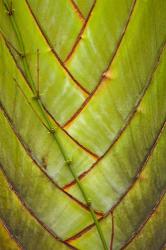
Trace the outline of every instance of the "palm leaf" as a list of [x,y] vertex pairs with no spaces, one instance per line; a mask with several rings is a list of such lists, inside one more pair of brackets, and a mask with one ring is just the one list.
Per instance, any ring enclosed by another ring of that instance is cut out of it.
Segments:
[[166,132],[165,128],[166,110],[165,86],[166,64],[166,51],[165,47],[166,35],[166,2],[162,0],[155,1],[145,0],[114,0],[83,1],[79,0],[45,1],[32,0],[16,1],[0,0],[0,126],[0,250],[13,250],[17,249],[40,250],[78,249],[83,250],[119,249],[152,250],[164,249],[165,237],[166,200],[165,195],[166,185],[165,166]]

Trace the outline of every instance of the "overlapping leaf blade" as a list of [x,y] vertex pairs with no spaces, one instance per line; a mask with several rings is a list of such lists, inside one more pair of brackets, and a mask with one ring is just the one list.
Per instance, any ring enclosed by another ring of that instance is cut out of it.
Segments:
[[[44,1],[32,0],[16,1],[6,1],[0,0],[1,25],[0,52],[0,149],[0,249],[29,249],[57,250],[62,249],[99,250],[103,249],[102,243],[90,214],[89,207],[82,196],[77,181],[66,166],[66,159],[47,127],[45,116],[54,130],[67,158],[72,162],[72,167],[91,202],[108,247],[112,249],[158,250],[164,248],[165,240],[165,201],[166,179],[165,174],[166,166],[164,158],[166,147],[165,121],[166,117],[166,51],[165,47],[166,35],[166,2],[161,0],[157,1],[112,0],[94,1],[59,1],[55,4],[52,0]],[[44,112],[44,117],[33,96],[34,90],[38,88]],[[11,12],[6,13],[4,2],[10,6]],[[11,20],[14,16],[17,29],[13,28]],[[19,36],[23,37],[20,48]],[[29,67],[27,71],[25,61]],[[24,47],[26,51],[20,51]]]

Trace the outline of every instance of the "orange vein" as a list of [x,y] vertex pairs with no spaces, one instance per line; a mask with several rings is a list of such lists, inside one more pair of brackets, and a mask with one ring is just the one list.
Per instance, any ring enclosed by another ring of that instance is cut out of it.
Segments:
[[113,246],[114,234],[114,215],[112,211],[111,215],[112,213],[112,230],[111,237],[110,250],[113,250]]
[[18,238],[16,238],[11,229],[6,223],[2,217],[0,217],[0,222],[2,225],[4,229],[7,233],[10,239],[15,242],[17,246],[20,250],[24,250],[23,246],[22,245],[19,241]]
[[94,8],[96,4],[96,0],[95,0],[86,19],[81,29],[75,42],[71,50],[64,61],[65,64],[69,61],[74,52],[78,46],[78,45],[82,38],[84,32],[88,24]]
[[45,223],[40,220],[32,210],[24,201],[22,197],[18,192],[12,182],[7,175],[4,169],[4,168],[0,162],[0,168],[8,184],[10,191],[15,194],[15,195],[20,202],[21,204],[27,212],[31,215],[34,220],[38,222],[38,224],[40,224],[42,228],[48,232],[53,238],[69,247],[71,249],[75,249],[75,250],[77,249],[73,247],[66,242],[61,239],[49,228],[48,227]]
[[[98,159],[99,157],[99,156],[92,152],[87,148],[80,143],[74,138],[61,126],[59,122],[55,120],[55,119],[48,110],[42,102],[43,107],[52,120],[73,142],[81,148],[95,159]],[[32,89],[24,73],[18,64],[15,57],[14,56],[9,46],[10,45],[2,33],[1,33],[3,38],[5,42],[5,44],[8,49],[13,60],[14,61],[17,68],[23,77],[25,81],[25,82],[32,92]]]
[[[158,142],[161,136],[166,124],[166,123],[165,119],[160,129],[159,130],[158,134],[157,134],[155,139],[148,151],[145,157],[142,162],[141,166],[138,170],[138,171],[131,184],[126,191],[117,201],[112,208],[99,219],[99,221],[101,221],[106,218],[111,214],[112,214],[115,209],[129,193],[133,188],[137,181],[138,181],[141,174],[143,170],[147,165],[147,164],[152,156]],[[70,242],[76,239],[81,237],[84,234],[90,230],[94,227],[94,223],[92,223],[92,224],[88,226],[78,233],[67,239],[65,240],[68,242]]]
[[30,13],[38,28],[38,29],[42,35],[47,44],[51,50],[51,51],[57,60],[68,75],[73,81],[77,86],[83,93],[85,96],[89,95],[89,92],[77,81],[67,68],[62,61],[59,56],[51,45],[51,44],[48,38],[44,32],[39,22],[33,12],[30,5],[27,0],[25,0],[26,3],[28,7]]
[[94,89],[89,95],[78,110],[74,113],[71,117],[63,126],[65,128],[75,120],[82,111],[89,103],[90,101],[93,97],[99,88],[102,83],[106,78],[105,74],[104,73],[108,71],[108,70],[111,66],[118,52],[124,36],[125,36],[128,26],[130,22],[131,17],[134,10],[134,8],[136,4],[136,0],[134,0],[132,6],[127,20],[122,33],[120,37],[116,47],[109,63],[106,69],[102,73],[98,83]]
[[[111,144],[102,156],[98,158],[98,160],[87,170],[80,174],[79,179],[83,179],[87,174],[88,173],[105,157],[119,140],[124,132],[126,131],[126,129],[134,117],[137,112],[137,110],[145,95],[152,81],[154,75],[157,69],[160,62],[160,60],[164,50],[165,50],[165,42],[160,49],[159,55],[157,55],[155,62],[148,80],[147,83],[144,88],[141,95],[137,100],[133,108],[129,114],[126,120],[125,124],[119,131],[113,140]],[[64,187],[64,188],[68,188],[74,185],[75,183],[75,181],[73,181],[71,182],[65,186]]]
[[[0,107],[3,112],[4,115],[15,135],[18,140],[24,149],[24,150],[27,155],[32,161],[49,180],[53,185],[57,188],[69,198],[78,205],[89,212],[89,207],[77,199],[67,192],[56,183],[46,172],[43,168],[43,166],[32,156],[34,155],[29,147],[25,142],[15,127],[13,122],[12,120],[5,109],[0,100]],[[98,211],[94,210],[95,214],[99,216],[101,216],[104,214]]]
[[74,1],[75,0],[69,0],[72,6],[78,15],[78,17],[79,17],[81,21],[85,21],[85,19],[81,11],[77,5]]
[[166,190],[161,194],[161,195],[159,200],[157,202],[153,208],[144,221],[134,233],[130,239],[119,249],[122,250],[126,248],[140,233],[144,228],[145,226],[149,221],[155,213],[158,208],[159,208],[160,204],[165,196]]

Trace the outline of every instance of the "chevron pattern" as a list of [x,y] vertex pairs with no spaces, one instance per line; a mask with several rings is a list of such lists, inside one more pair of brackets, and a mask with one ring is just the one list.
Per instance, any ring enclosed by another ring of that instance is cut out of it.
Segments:
[[[154,250],[165,249],[166,235],[165,231],[166,205],[166,178],[165,171],[166,131],[165,127],[166,115],[166,51],[165,47],[166,37],[166,1],[160,0],[43,0],[19,0],[6,1],[0,0],[0,151],[0,250],[15,250],[19,249],[36,250],[65,250],[69,249],[90,250],[102,250],[103,246],[99,236],[88,205],[78,186],[78,179],[89,199],[106,241],[108,249],[113,250],[127,249],[132,250]],[[76,179],[71,173],[66,165],[66,159],[70,160]]]

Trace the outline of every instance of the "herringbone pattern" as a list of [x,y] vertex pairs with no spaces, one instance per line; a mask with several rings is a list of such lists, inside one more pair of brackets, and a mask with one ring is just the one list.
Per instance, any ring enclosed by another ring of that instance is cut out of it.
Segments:
[[[0,104],[1,108],[0,117],[0,233],[0,250],[30,249],[57,250],[62,249],[101,250],[103,247],[90,213],[90,209],[78,187],[77,179],[73,177],[65,163],[70,160],[72,168],[89,198],[106,240],[109,249],[159,250],[163,248],[166,240],[164,231],[166,178],[164,154],[166,147],[166,132],[165,128],[166,108],[165,90],[166,58],[165,44],[166,38],[166,2],[161,0],[156,1],[126,0],[40,0],[6,1],[0,0]],[[10,5],[10,11],[6,11],[4,2]],[[55,133],[58,143],[55,142]]]

